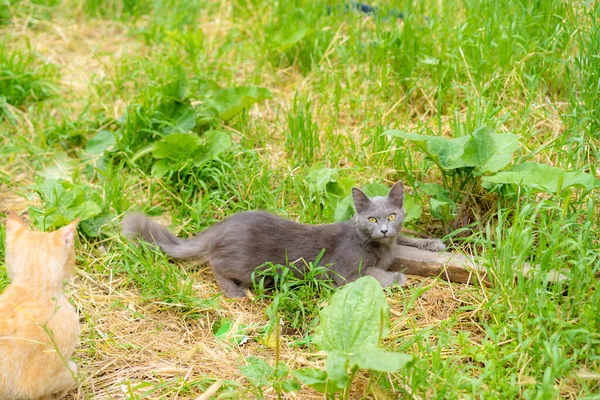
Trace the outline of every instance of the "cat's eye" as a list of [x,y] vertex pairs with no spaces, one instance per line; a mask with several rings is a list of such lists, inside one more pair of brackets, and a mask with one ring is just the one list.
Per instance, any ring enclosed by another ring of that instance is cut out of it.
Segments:
[[394,213],[392,214],[390,214],[388,218],[389,221],[392,221],[396,219],[396,214]]
[[377,221],[378,220],[374,217],[370,217],[369,216],[368,221],[372,223],[376,223]]

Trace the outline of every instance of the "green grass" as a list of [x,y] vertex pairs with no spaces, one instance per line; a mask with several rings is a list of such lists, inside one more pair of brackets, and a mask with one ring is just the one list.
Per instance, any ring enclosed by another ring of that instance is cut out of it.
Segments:
[[57,78],[57,68],[53,65],[45,61],[28,46],[21,50],[9,48],[0,42],[0,104],[2,115],[10,119],[13,115],[12,113],[13,107],[19,107],[31,102],[41,101],[49,97],[56,92],[54,84]]
[[[398,375],[364,374],[357,377],[356,397],[391,391],[407,398],[595,398],[600,390],[600,298],[596,288],[600,274],[599,190],[571,189],[555,194],[516,187],[490,192],[475,175],[453,195],[469,208],[439,219],[422,184],[452,181],[413,145],[381,134],[389,129],[454,138],[467,135],[481,126],[518,135],[519,145],[511,164],[534,161],[598,176],[600,165],[600,60],[600,7],[596,2],[544,1],[373,1],[381,13],[369,17],[345,9],[343,1],[116,1],[12,1],[0,2],[0,170],[0,214],[15,209],[8,195],[30,194],[32,216],[49,215],[57,221],[85,212],[88,216],[78,249],[80,268],[90,279],[78,276],[73,296],[85,319],[78,359],[83,376],[78,398],[94,398],[109,392],[118,397],[126,387],[130,398],[176,396],[192,399],[218,379],[227,379],[216,392],[229,399],[242,395],[246,382],[237,369],[244,359],[236,352],[251,352],[273,365],[272,349],[260,339],[273,325],[273,298],[288,323],[301,330],[308,340],[282,337],[282,360],[295,370],[297,356],[322,366],[310,343],[317,308],[330,296],[310,285],[298,289],[294,280],[283,280],[281,290],[248,303],[219,299],[211,275],[165,258],[160,252],[123,243],[117,232],[121,215],[132,208],[165,218],[180,235],[190,235],[242,210],[263,209],[306,223],[332,223],[338,201],[348,194],[347,186],[403,180],[424,212],[408,228],[434,236],[448,235],[457,250],[474,254],[488,270],[492,284],[486,288],[427,279],[387,293],[393,312],[386,348],[416,355],[417,362]],[[246,327],[250,350],[203,337],[194,329],[211,329],[215,317]],[[189,151],[189,142],[166,157],[155,149],[173,132],[199,136],[198,154]],[[69,193],[38,202],[33,191],[52,177],[69,181]],[[220,352],[211,367],[188,370],[196,356],[185,355],[198,343]],[[170,373],[143,370],[150,353],[178,367]],[[95,376],[114,359],[123,361],[123,374]],[[155,350],[144,338],[172,341],[172,350]],[[563,283],[548,282],[552,270],[561,270],[568,280]],[[208,142],[212,129],[232,140]],[[519,272],[526,263],[536,267],[527,277]],[[332,172],[332,178],[321,185],[315,178]],[[402,21],[388,15],[393,10],[405,12]],[[0,287],[9,283],[0,266]],[[251,91],[240,87],[260,87],[272,93]],[[129,335],[137,322],[146,330]],[[223,145],[217,156],[210,152]]]

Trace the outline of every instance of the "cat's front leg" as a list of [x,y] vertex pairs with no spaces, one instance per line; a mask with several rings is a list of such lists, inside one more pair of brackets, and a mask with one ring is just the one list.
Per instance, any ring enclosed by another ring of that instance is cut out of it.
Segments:
[[413,247],[424,250],[438,252],[442,251],[446,249],[446,247],[442,241],[438,239],[423,239],[411,238],[403,236],[399,236],[397,239],[397,244],[402,245]]
[[379,268],[371,267],[364,270],[364,275],[369,275],[373,277],[380,283],[383,288],[389,287],[395,284],[402,286],[406,283],[407,279],[403,273],[386,271]]

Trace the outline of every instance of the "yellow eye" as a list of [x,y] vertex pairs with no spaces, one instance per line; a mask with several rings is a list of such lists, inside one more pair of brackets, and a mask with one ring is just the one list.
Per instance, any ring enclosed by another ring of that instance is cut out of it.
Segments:
[[369,222],[376,223],[377,221],[377,219],[373,217],[369,217],[368,220]]
[[389,221],[391,221],[395,220],[396,216],[396,214],[390,214],[388,218]]

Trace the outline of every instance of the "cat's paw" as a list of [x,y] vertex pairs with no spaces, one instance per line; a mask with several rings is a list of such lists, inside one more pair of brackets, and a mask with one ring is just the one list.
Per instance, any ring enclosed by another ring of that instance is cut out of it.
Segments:
[[390,287],[396,285],[402,286],[406,284],[407,280],[407,278],[405,274],[398,272],[387,272],[386,276],[381,279],[378,280],[380,280],[380,284],[385,288]]
[[407,278],[405,274],[404,273],[396,272],[392,275],[394,275],[394,280],[393,284],[403,286],[406,284],[407,280]]
[[244,288],[239,287],[235,287],[237,288],[223,288],[223,292],[226,297],[231,298],[242,298],[246,297],[246,293]]
[[435,252],[439,252],[445,250],[446,248],[445,244],[440,240],[438,239],[426,239],[421,242],[419,247],[423,250],[426,250]]

